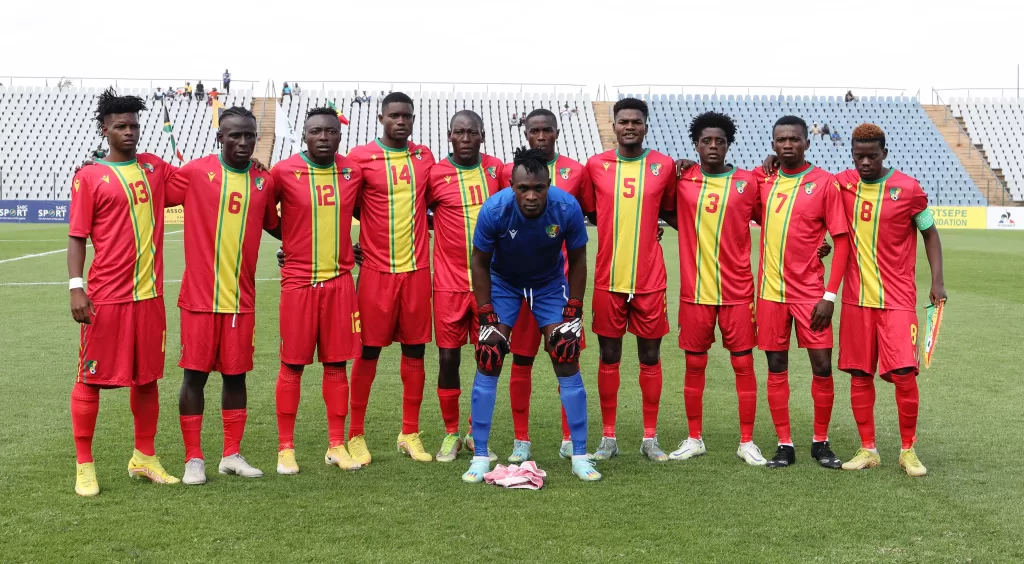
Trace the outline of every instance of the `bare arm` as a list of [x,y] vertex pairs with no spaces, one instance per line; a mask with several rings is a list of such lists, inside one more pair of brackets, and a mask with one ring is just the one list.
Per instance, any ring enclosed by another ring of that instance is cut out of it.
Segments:
[[939,234],[937,229],[934,225],[921,231],[924,242],[926,254],[929,262],[932,278],[932,284],[929,296],[930,302],[936,306],[939,302],[947,299],[947,294],[944,285],[943,263],[942,256],[942,248]]
[[[83,274],[86,255],[86,238],[70,236],[68,241],[67,262],[69,278],[82,278]],[[76,322],[87,324],[91,323],[91,314],[95,313],[93,305],[84,289],[79,288],[70,291],[71,313]]]
[[593,212],[589,212],[585,213],[585,216],[590,223],[595,226],[597,225],[597,213],[598,212],[594,211]]
[[487,304],[491,303],[491,289],[490,266],[492,257],[492,253],[484,252],[474,248],[471,259],[471,270],[474,296],[478,307]]
[[570,292],[570,298],[574,298],[582,300],[585,294],[587,273],[586,258],[586,245],[582,247],[567,251],[568,259],[569,263],[568,268],[568,280]]
[[662,210],[659,214],[659,218],[666,222],[669,226],[678,231],[678,219],[675,210]]

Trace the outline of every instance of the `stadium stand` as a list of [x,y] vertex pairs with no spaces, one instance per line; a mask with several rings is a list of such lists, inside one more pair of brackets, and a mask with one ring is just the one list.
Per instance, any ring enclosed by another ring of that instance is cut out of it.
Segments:
[[[89,156],[100,141],[93,118],[96,96],[103,90],[96,88],[58,90],[54,88],[32,87],[0,87],[0,183],[3,199],[68,199],[75,167]],[[205,103],[178,98],[167,102],[178,146],[187,161],[214,152],[215,131],[211,127],[211,109]],[[164,133],[161,107],[150,89],[122,89],[119,93],[137,95],[145,99],[150,110],[140,116],[142,129],[139,150],[156,154],[169,162],[175,162],[170,145],[169,136]],[[251,91],[240,91],[220,98],[226,106],[251,104]]]
[[[484,151],[507,162],[512,161],[514,149],[527,143],[522,129],[509,123],[513,114],[523,116],[536,108],[547,108],[557,115],[566,104],[575,112],[559,119],[560,132],[557,151],[576,160],[583,161],[602,150],[592,103],[588,94],[568,94],[431,92],[410,94],[416,106],[416,121],[411,140],[428,146],[438,159],[448,155],[447,127],[452,115],[462,109],[472,109],[483,117],[486,136]],[[354,94],[344,94],[332,91],[303,91],[299,97],[284,97],[283,107],[290,125],[294,131],[299,131],[306,111],[312,108],[333,103],[351,122],[344,130],[340,151],[346,153],[354,147],[370,142],[382,131],[377,119],[381,97],[374,94],[369,103],[352,104]],[[275,145],[272,162],[282,160],[301,150],[301,143],[282,140]]]
[[959,98],[952,98],[949,107],[954,117],[962,119],[963,124],[972,141],[981,149],[993,169],[1002,175],[1013,200],[1018,203],[1024,201],[1024,131],[1024,110],[1021,99]]
[[864,97],[848,104],[841,97],[736,95],[637,95],[648,102],[651,109],[651,123],[648,142],[652,148],[677,158],[697,159],[688,137],[688,127],[692,118],[707,110],[727,113],[736,120],[738,128],[736,144],[730,148],[730,159],[739,167],[749,169],[759,165],[770,150],[770,130],[776,119],[789,114],[800,116],[808,123],[829,124],[831,130],[840,132],[841,140],[838,144],[813,136],[807,159],[827,170],[840,171],[851,167],[849,143],[851,131],[862,122],[876,123],[886,131],[890,154],[887,162],[919,180],[935,205],[970,206],[987,205],[985,198],[915,98],[899,97]]

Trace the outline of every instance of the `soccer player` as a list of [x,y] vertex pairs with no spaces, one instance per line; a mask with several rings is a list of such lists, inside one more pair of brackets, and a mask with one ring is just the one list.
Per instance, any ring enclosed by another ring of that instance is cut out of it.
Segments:
[[218,468],[220,473],[252,478],[263,476],[262,471],[251,466],[239,453],[247,416],[246,373],[252,370],[255,338],[255,273],[262,231],[279,232],[275,192],[270,173],[253,170],[251,158],[256,143],[257,123],[252,113],[244,108],[234,107],[222,111],[217,138],[222,145],[221,153],[188,162],[171,177],[167,190],[167,205],[185,205],[185,267],[178,303],[181,315],[181,353],[179,363],[184,373],[179,399],[180,424],[185,446],[185,484],[193,485],[206,483],[204,456],[200,445],[205,402],[204,389],[210,372],[216,370],[222,374],[223,455]]
[[360,352],[360,318],[352,274],[354,259],[351,237],[352,211],[363,186],[362,173],[353,161],[337,153],[341,141],[340,122],[335,109],[322,107],[311,109],[306,116],[302,135],[308,149],[274,165],[271,175],[281,209],[281,230],[283,250],[287,258],[282,269],[282,286],[280,306],[281,364],[276,386],[276,399],[279,443],[277,472],[281,474],[296,474],[299,470],[295,454],[294,431],[301,390],[301,377],[305,366],[313,363],[314,349],[323,366],[322,393],[327,415],[328,443],[325,462],[349,471],[363,467],[350,457],[345,447],[345,422],[348,411],[347,361],[354,359]]
[[[804,156],[809,144],[807,124],[797,116],[783,116],[773,126],[772,146],[781,167],[767,176],[760,168],[754,171],[763,210],[758,298],[756,314],[758,348],[765,351],[769,367],[768,402],[779,443],[775,456],[765,464],[771,468],[786,467],[796,462],[789,417],[788,353],[792,327],[795,322],[798,346],[807,349],[813,375],[811,389],[814,408],[814,427],[811,455],[822,467],[839,468],[842,464],[829,447],[828,430],[834,398],[831,357],[833,340],[831,320],[849,249],[848,227],[844,217],[838,183],[832,175],[806,161]],[[835,253],[827,286],[824,281],[824,267],[817,250],[827,232],[833,237]]]
[[470,266],[473,236],[481,207],[487,199],[501,188],[499,179],[504,164],[496,158],[480,152],[485,137],[482,117],[470,110],[461,110],[452,117],[448,132],[452,150],[448,157],[431,167],[427,207],[433,210],[434,248],[433,298],[434,320],[439,362],[437,392],[446,433],[436,458],[440,463],[454,461],[463,444],[459,434],[459,415],[461,347],[470,341],[474,343],[479,329]]
[[[540,346],[541,336],[537,323],[528,307],[524,303],[511,336],[511,350],[513,357],[509,389],[514,431],[513,451],[508,461],[517,464],[530,459],[531,445],[529,434],[529,417],[532,388],[532,367]],[[545,108],[534,109],[526,116],[524,129],[530,149],[543,151],[551,181],[560,189],[568,193],[580,201],[582,195],[590,186],[590,178],[584,165],[556,152],[556,143],[560,133],[555,114]],[[566,458],[572,457],[572,443],[566,415],[563,409],[562,416],[562,439],[559,456]],[[504,166],[501,187],[511,186],[512,162]]]
[[365,466],[372,460],[364,436],[365,412],[381,349],[395,341],[400,342],[402,355],[400,369],[403,388],[402,426],[397,441],[398,450],[418,461],[429,462],[433,457],[424,450],[419,433],[419,416],[425,381],[424,360],[425,346],[431,339],[431,288],[426,195],[430,169],[435,163],[429,148],[409,141],[415,117],[412,99],[399,91],[384,96],[378,121],[383,125],[383,135],[370,143],[353,149],[348,156],[359,167],[364,179],[364,190],[358,204],[361,224],[359,239],[363,254],[357,295],[362,325],[362,352],[354,362],[351,387],[351,414],[348,449],[351,456]]
[[[166,472],[155,454],[154,441],[159,413],[158,380],[163,376],[166,324],[163,296],[163,254],[165,183],[175,169],[154,155],[136,153],[140,132],[138,113],[147,109],[141,97],[116,95],[112,88],[99,95],[95,117],[101,136],[107,139],[110,151],[106,158],[80,170],[74,175],[71,197],[67,259],[72,317],[81,324],[79,360],[70,403],[77,464],[75,492],[83,496],[96,496],[100,491],[91,450],[102,389],[130,387],[130,406],[134,420],[135,448],[128,465],[129,475],[161,484],[175,484],[180,481]],[[88,273],[88,292],[83,281],[87,238],[92,240],[95,255]]]
[[708,111],[692,120],[688,133],[701,162],[682,171],[677,187],[677,214],[667,222],[679,230],[680,281],[679,346],[685,353],[684,398],[690,436],[668,458],[682,461],[706,453],[702,435],[703,394],[706,380],[707,352],[715,341],[716,318],[734,370],[739,409],[740,439],[737,455],[750,465],[764,465],[766,461],[753,440],[757,395],[752,349],[756,343],[754,284],[750,261],[751,243],[749,222],[761,222],[761,209],[756,182],[752,174],[727,163],[727,152],[735,139],[736,125],[728,115]]
[[653,461],[667,461],[667,457],[658,444],[656,430],[662,383],[660,356],[661,339],[669,330],[666,308],[666,273],[658,232],[658,217],[673,217],[675,209],[675,165],[670,157],[643,147],[649,114],[646,103],[633,97],[617,101],[613,108],[613,127],[619,147],[588,159],[587,170],[593,184],[583,195],[583,208],[591,222],[597,225],[598,247],[594,287],[592,331],[598,335],[600,350],[598,381],[603,427],[602,440],[593,457],[598,460],[606,460],[618,454],[616,427],[617,397],[620,379],[619,368],[622,351],[622,338],[627,329],[636,336],[640,368],[639,381],[643,404],[643,433],[640,452]]
[[[568,418],[573,446],[572,472],[583,481],[595,481],[601,478],[586,452],[587,420],[586,395],[578,364],[582,326],[583,297],[586,289],[586,229],[581,210],[575,198],[550,184],[545,155],[542,150],[532,149],[518,154],[513,164],[512,187],[489,198],[480,211],[473,241],[474,246],[471,263],[473,290],[477,302],[480,330],[476,347],[477,371],[473,387],[471,407],[475,455],[462,480],[473,483],[481,482],[490,467],[488,444],[498,381],[504,357],[509,351],[508,338],[517,321],[523,301],[530,307],[545,337],[546,348],[552,356],[555,375],[559,381],[560,396]],[[564,275],[563,244],[568,254],[569,276]]]
[[884,132],[877,125],[865,123],[857,127],[852,134],[852,155],[856,168],[838,174],[846,216],[852,230],[855,254],[847,261],[840,326],[839,369],[851,374],[851,404],[861,439],[861,447],[852,459],[842,466],[846,470],[858,470],[881,465],[875,442],[874,412],[875,394],[873,376],[877,369],[883,379],[894,384],[901,440],[900,465],[910,477],[924,476],[927,471],[914,450],[919,402],[919,393],[916,378],[919,368],[917,341],[919,334],[916,312],[916,281],[917,231],[921,232],[931,272],[930,303],[936,305],[947,298],[943,275],[941,242],[924,192],[918,181],[884,164],[888,154]]

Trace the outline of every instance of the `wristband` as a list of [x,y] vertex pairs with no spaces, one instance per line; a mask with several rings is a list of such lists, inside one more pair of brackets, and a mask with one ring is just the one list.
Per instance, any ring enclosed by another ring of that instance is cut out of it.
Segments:
[[69,279],[69,291],[75,289],[84,289],[84,285],[82,277],[77,277]]
[[830,302],[835,303],[837,296],[836,294],[832,292],[826,291],[824,294],[822,299],[826,300]]

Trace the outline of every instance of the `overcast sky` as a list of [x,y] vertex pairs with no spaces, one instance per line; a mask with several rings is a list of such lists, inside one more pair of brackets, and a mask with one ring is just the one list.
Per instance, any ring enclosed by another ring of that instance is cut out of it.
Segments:
[[305,88],[315,88],[313,81],[400,81],[573,83],[587,85],[591,94],[601,85],[636,84],[770,85],[901,88],[928,101],[932,87],[1015,87],[1018,63],[1024,59],[1023,2],[1000,0],[790,0],[786,2],[723,0],[701,2],[632,0],[612,2],[572,0],[474,1],[343,0],[291,2],[259,0],[231,3],[126,1],[5,1],[0,24],[0,83],[9,84],[11,76],[45,76],[167,78],[219,77],[227,66],[236,80],[283,81],[306,81]]

